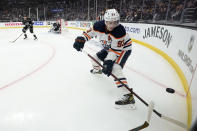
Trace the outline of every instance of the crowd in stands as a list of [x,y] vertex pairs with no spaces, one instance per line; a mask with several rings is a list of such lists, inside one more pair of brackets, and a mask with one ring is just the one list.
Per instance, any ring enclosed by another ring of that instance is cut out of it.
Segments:
[[35,20],[54,20],[58,19],[73,20],[98,20],[103,18],[104,11],[108,8],[114,8],[118,10],[120,14],[122,22],[136,22],[143,21],[148,22],[163,21],[174,22],[178,21],[179,22],[184,22],[187,18],[188,22],[195,22],[197,19],[197,0],[119,0],[121,1],[113,0],[76,0],[78,1],[72,0],[51,0],[47,1],[39,0],[35,0],[34,2],[30,2],[23,0],[1,0],[0,5],[0,21],[20,21],[23,16],[29,16]]
[[180,21],[181,20],[181,16],[184,17],[185,11],[183,15],[182,14],[184,10],[184,9],[191,8],[195,8],[191,14],[193,17],[194,22],[197,18],[196,13],[197,15],[197,10],[196,12],[197,6],[197,1],[195,0],[187,0],[185,3],[185,0],[171,0],[170,2],[165,0],[156,0],[158,1],[152,0],[146,0],[142,1],[134,0],[133,3],[130,3],[130,9],[128,8],[124,9],[126,10],[121,11],[121,17],[124,21],[131,22],[136,22],[140,20],[147,21],[162,21],[166,20],[170,22],[176,21]]

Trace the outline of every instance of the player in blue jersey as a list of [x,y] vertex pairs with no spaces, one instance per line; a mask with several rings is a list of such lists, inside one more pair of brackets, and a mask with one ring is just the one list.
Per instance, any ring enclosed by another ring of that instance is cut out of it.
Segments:
[[[132,43],[132,42],[129,36],[126,32],[124,27],[119,23],[120,19],[119,13],[114,9],[110,9],[105,12],[104,19],[103,21],[99,21],[94,24],[92,29],[89,30],[76,38],[73,47],[78,51],[80,51],[84,46],[85,42],[96,36],[100,39],[99,40],[103,47],[103,49],[96,53],[94,56],[95,59],[100,62],[103,62],[104,69],[101,69],[101,68],[96,62],[92,61],[92,64],[93,68],[90,72],[94,74],[100,74],[105,73],[108,77],[112,73],[121,81],[126,85],[129,87],[126,79],[122,71],[127,60],[131,53]],[[118,80],[114,80],[117,87],[123,90],[123,98],[115,102],[116,107],[119,108],[123,107],[134,108],[135,101],[133,95],[133,93],[130,93]]]

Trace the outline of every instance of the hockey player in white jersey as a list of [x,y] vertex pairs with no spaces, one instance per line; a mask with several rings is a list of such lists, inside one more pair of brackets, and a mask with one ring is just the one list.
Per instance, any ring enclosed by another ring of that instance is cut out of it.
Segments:
[[[123,74],[122,70],[127,60],[131,53],[132,42],[129,36],[126,32],[124,27],[120,24],[119,23],[120,17],[118,12],[114,9],[110,9],[105,12],[104,19],[103,21],[99,21],[97,22],[93,25],[93,29],[88,30],[87,32],[83,32],[82,36],[78,36],[75,40],[73,47],[78,51],[80,51],[84,46],[85,42],[96,36],[100,39],[99,40],[103,47],[103,49],[95,54],[94,57],[97,61],[102,62],[103,62],[104,69],[101,69],[101,68],[98,64],[93,61],[92,62],[93,68],[90,72],[94,74],[99,74],[103,73],[107,75],[108,77],[112,73],[121,81],[129,87],[127,81],[127,80]],[[133,98],[133,93],[130,93],[119,81],[115,80],[114,80],[117,87],[121,89],[121,92],[123,89],[123,98],[115,102],[116,107],[120,108],[125,106],[131,108],[133,108],[135,103],[134,96]]]

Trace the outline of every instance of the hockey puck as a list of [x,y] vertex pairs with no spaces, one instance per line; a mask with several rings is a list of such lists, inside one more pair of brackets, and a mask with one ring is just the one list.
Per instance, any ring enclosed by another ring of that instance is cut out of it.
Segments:
[[171,93],[175,93],[175,90],[171,88],[166,88],[166,92]]

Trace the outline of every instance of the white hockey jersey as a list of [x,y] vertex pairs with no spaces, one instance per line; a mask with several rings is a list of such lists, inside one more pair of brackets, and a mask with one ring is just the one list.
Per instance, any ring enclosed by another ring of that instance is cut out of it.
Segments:
[[93,26],[93,30],[92,28],[86,32],[83,32],[83,36],[86,40],[87,41],[96,36],[98,37],[100,42],[104,48],[105,49],[108,51],[108,54],[105,60],[116,60],[118,56],[120,56],[123,51],[131,50],[132,46],[132,42],[129,36],[126,32],[125,28],[120,24],[115,28],[111,31],[110,32],[106,30],[106,26],[104,21],[97,21]]

